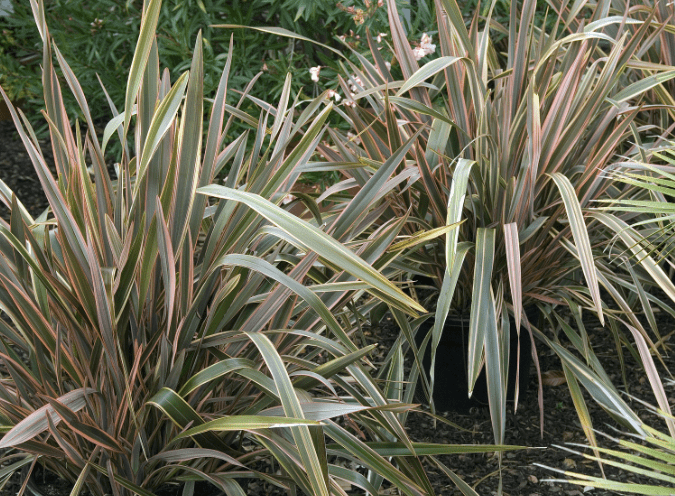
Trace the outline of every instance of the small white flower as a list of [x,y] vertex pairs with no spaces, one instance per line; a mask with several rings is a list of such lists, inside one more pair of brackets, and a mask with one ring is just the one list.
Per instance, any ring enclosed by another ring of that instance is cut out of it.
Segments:
[[337,91],[330,89],[329,89],[327,93],[328,98],[332,98],[337,102],[341,101],[341,97]]
[[315,67],[311,67],[309,70],[311,77],[312,81],[317,82],[319,81],[319,75],[321,68],[321,66],[317,66]]
[[387,61],[385,61],[385,65],[389,71],[390,69],[391,71],[391,63]]
[[355,107],[356,104],[355,103],[353,100],[345,100],[344,105],[348,107]]
[[363,83],[362,80],[357,76],[352,74],[351,78],[350,87],[350,91],[351,89],[352,93],[357,93],[355,92],[359,91],[359,86],[363,87]]
[[295,196],[289,193],[290,194],[286,194],[281,201],[282,205],[286,205],[292,202],[295,198]]
[[380,43],[382,42],[382,38],[387,36],[386,33],[379,33],[376,38],[378,43]]
[[432,43],[432,38],[427,33],[423,33],[420,43],[420,48],[423,50],[425,55],[429,55],[435,52],[436,48],[436,45]]
[[413,54],[416,60],[419,60],[423,58],[426,54],[425,50],[421,47],[415,47],[413,50]]

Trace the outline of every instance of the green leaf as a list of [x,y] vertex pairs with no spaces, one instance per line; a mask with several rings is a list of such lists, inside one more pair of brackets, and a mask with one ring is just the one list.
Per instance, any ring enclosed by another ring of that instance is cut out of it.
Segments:
[[468,361],[468,388],[470,396],[480,372],[483,357],[483,346],[485,346],[485,362],[491,418],[496,442],[503,442],[505,423],[506,395],[506,386],[503,375],[502,370],[507,368],[503,362],[506,358],[502,355],[498,330],[495,303],[492,291],[492,274],[494,262],[495,243],[496,233],[495,229],[479,228],[477,232],[476,251],[471,309],[469,328]]
[[178,435],[176,439],[195,436],[208,432],[247,431],[253,431],[262,429],[281,428],[315,425],[321,425],[320,422],[300,418],[278,417],[255,415],[234,415],[227,417],[217,419],[189,429]]
[[262,274],[272,278],[290,289],[304,299],[307,303],[322,319],[335,335],[339,338],[342,343],[352,351],[356,350],[356,346],[351,341],[335,317],[318,296],[313,291],[302,284],[292,277],[284,273],[265,260],[252,256],[246,255],[230,254],[223,257],[218,261],[218,265],[235,265],[252,269]]
[[451,125],[455,125],[455,123],[447,116],[438,111],[431,108],[417,101],[408,98],[392,96],[393,97],[389,97],[390,102],[407,110],[410,110],[416,113],[430,116]]
[[564,203],[573,237],[578,253],[583,272],[593,301],[595,305],[595,309],[602,325],[604,325],[604,316],[602,310],[602,304],[594,259],[588,233],[581,208],[574,189],[569,179],[561,173],[555,173],[550,176],[556,184],[559,190]]
[[420,129],[408,140],[401,146],[379,167],[377,171],[357,193],[353,199],[340,215],[338,219],[334,234],[337,239],[341,239],[344,234],[353,227],[357,219],[361,217],[367,212],[369,207],[377,196],[384,185],[390,178],[392,174],[403,160],[410,149],[416,141],[422,130]]
[[448,226],[443,226],[436,228],[419,232],[410,236],[406,239],[390,246],[390,250],[395,251],[409,249],[448,233],[449,231],[458,227],[458,224],[453,224]]
[[[172,213],[173,222],[170,228],[172,242],[177,254],[186,237],[185,233],[188,228],[200,169],[200,161],[202,145],[203,127],[204,73],[203,68],[202,37],[201,30],[197,36],[192,63],[190,69],[190,79],[185,100],[182,125],[183,129],[178,166],[177,183],[180,186],[176,188]],[[190,232],[192,239],[196,240],[199,235],[199,232]]]
[[668,276],[653,258],[649,256],[648,252],[640,243],[641,238],[635,230],[624,221],[611,214],[597,212],[593,212],[589,215],[598,220],[613,230],[616,235],[639,262],[643,269],[647,271],[652,278],[669,297],[673,301],[675,301],[675,286]]
[[396,94],[396,97],[399,97],[422,82],[448,67],[465,58],[450,56],[444,56],[433,60],[418,69],[411,77],[407,79],[405,83]]
[[[33,412],[27,416],[2,437],[0,441],[0,449],[15,446],[30,440],[48,429],[48,417],[50,417],[53,423],[57,424],[62,420],[51,405],[46,404]],[[57,398],[59,402],[74,412],[77,412],[86,406],[86,396],[90,394],[95,394],[96,390],[89,388],[81,388],[69,392]]]
[[617,104],[636,97],[652,88],[672,79],[675,78],[675,70],[671,70],[649,76],[640,78],[639,80],[627,86],[617,93],[609,100],[616,104]]
[[[466,195],[469,178],[472,169],[476,162],[460,158],[454,171],[448,199],[448,204],[446,225],[451,225],[460,222],[464,207],[464,202]],[[446,262],[448,267],[452,267],[455,259],[459,234],[459,230],[452,230],[446,236]]]
[[518,229],[516,223],[504,224],[506,258],[513,306],[514,310],[515,324],[516,329],[520,329],[522,313],[522,286],[521,271],[520,244],[518,236]]
[[297,34],[284,28],[276,27],[248,26],[232,24],[216,24],[209,27],[216,28],[239,29],[250,29],[275,35],[305,41],[326,49],[343,58],[345,57],[341,52],[327,45],[317,42],[314,40]]
[[380,291],[391,303],[405,311],[413,313],[417,311],[425,312],[422,306],[403,293],[378,272],[371,267],[355,254],[326,233],[304,221],[295,217],[284,210],[259,196],[252,194],[217,185],[211,185],[198,189],[199,193],[244,203],[284,231],[300,245],[315,252],[319,255],[352,275],[368,283],[374,288]]
[[161,0],[150,0],[147,8],[143,16],[139,36],[127,82],[125,101],[124,122],[124,134],[126,135],[129,126],[133,108],[140,86],[155,35],[158,20],[161,7]]
[[174,122],[178,110],[182,101],[189,78],[189,72],[183,73],[157,107],[153,116],[140,157],[140,161],[136,176],[136,190],[137,192],[147,171],[148,166],[162,139]]
[[[303,412],[291,381],[282,360],[271,341],[262,333],[247,333],[247,335],[259,350],[277,386],[279,395],[285,415],[289,418],[303,419]],[[310,430],[306,427],[299,427],[290,429],[312,487],[318,496],[328,496],[329,492],[326,460],[325,453],[318,451],[324,446],[317,446],[312,438]],[[280,417],[267,417],[272,419]]]
[[233,371],[246,367],[251,368],[255,368],[255,363],[251,360],[243,358],[230,358],[218,362],[200,371],[185,382],[178,392],[179,395],[185,397],[196,389],[216,379]]
[[[526,446],[504,445],[470,444],[457,444],[418,442],[412,442],[412,452],[404,443],[392,442],[368,442],[366,445],[381,456],[389,457],[396,456],[403,456],[407,457],[414,456],[429,456],[459,454],[503,452],[517,450],[532,449]],[[329,449],[342,452],[346,449],[338,446],[328,445]]]
[[563,362],[586,389],[589,393],[602,407],[616,415],[627,423],[638,433],[644,433],[642,427],[642,423],[637,416],[623,400],[611,384],[607,384],[593,371],[563,347],[547,339],[547,343],[558,355]]
[[[189,425],[196,426],[203,426],[204,422],[197,412],[180,396],[175,392],[168,388],[164,387],[150,398],[147,403],[156,407],[162,411],[169,419],[181,429]],[[196,436],[196,441],[205,448],[223,451],[227,451],[227,445],[209,431]]]
[[[356,404],[351,404],[328,402],[312,402],[308,403],[299,403],[303,413],[303,417],[311,420],[320,421],[332,418],[351,414],[371,409],[371,407],[364,406]],[[279,406],[259,412],[263,416],[278,416],[284,413],[283,407]]]

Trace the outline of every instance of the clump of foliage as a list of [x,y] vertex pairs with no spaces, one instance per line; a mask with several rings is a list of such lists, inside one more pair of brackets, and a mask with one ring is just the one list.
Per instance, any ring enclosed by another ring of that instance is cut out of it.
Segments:
[[[655,352],[660,335],[650,306],[657,305],[672,313],[669,304],[648,294],[648,287],[660,286],[675,302],[675,287],[655,261],[637,245],[638,233],[627,224],[634,216],[595,211],[599,199],[644,198],[644,190],[630,186],[621,189],[605,171],[616,161],[643,157],[638,144],[653,133],[667,132],[666,125],[652,125],[662,115],[659,109],[638,106],[643,95],[674,76],[667,66],[641,63],[640,56],[656,42],[661,25],[631,19],[632,32],[625,33],[614,28],[628,22],[626,17],[605,18],[601,6],[573,34],[564,34],[563,17],[557,17],[550,31],[535,24],[536,2],[512,3],[508,26],[475,16],[468,27],[455,0],[436,0],[438,42],[442,56],[420,66],[413,47],[406,38],[394,3],[388,5],[394,51],[404,78],[397,80],[372,43],[372,63],[362,57],[360,66],[349,65],[342,88],[354,87],[356,107],[345,110],[356,135],[332,134],[337,146],[319,149],[327,160],[339,163],[363,163],[380,172],[387,157],[402,156],[401,166],[388,171],[391,175],[381,222],[405,218],[403,233],[420,238],[427,232],[428,241],[406,249],[395,265],[401,271],[432,278],[437,288],[437,307],[430,345],[435,351],[448,313],[470,313],[468,359],[469,392],[483,367],[487,369],[491,413],[496,441],[503,439],[506,407],[506,377],[509,361],[509,334],[517,332],[522,340],[536,338],[559,354],[581,422],[591,443],[595,439],[580,385],[609,412],[638,428],[640,422],[621,397],[594,355],[581,319],[582,310],[592,311],[608,328],[609,342],[635,350],[625,325],[636,328]],[[538,305],[548,322],[540,329],[522,312],[527,305]],[[369,168],[352,168],[343,184],[364,184],[369,178]],[[493,44],[493,34],[508,34],[506,51],[499,52]],[[407,342],[421,362],[407,324],[399,319]],[[574,326],[570,326],[556,311],[563,306],[572,311]],[[637,316],[642,311],[647,315],[651,334]],[[613,308],[602,300],[600,287],[612,301]],[[520,322],[525,323],[529,333],[520,333]],[[618,233],[622,243],[613,242]]]
[[[368,355],[373,347],[359,348],[352,338],[360,325],[365,294],[413,316],[425,310],[380,274],[390,259],[389,247],[402,225],[395,221],[361,237],[364,229],[341,229],[339,216],[324,232],[320,212],[308,201],[313,216],[305,221],[291,214],[282,200],[294,192],[295,184],[322,137],[331,106],[324,95],[303,105],[291,101],[292,79],[287,76],[277,107],[261,101],[257,116],[240,110],[245,94],[234,107],[227,104],[233,42],[211,106],[208,123],[204,123],[204,43],[198,33],[189,69],[173,80],[169,70],[161,71],[155,31],[162,9],[160,0],[149,0],[141,22],[139,41],[133,54],[121,113],[111,102],[112,117],[100,141],[87,98],[72,68],[51,38],[42,1],[30,2],[44,46],[42,59],[45,107],[58,175],[51,175],[26,115],[13,107],[1,89],[51,207],[34,219],[1,181],[0,198],[11,210],[10,222],[0,221],[0,307],[7,320],[0,321],[0,421],[2,425],[3,477],[24,465],[37,463],[75,483],[74,495],[85,486],[92,494],[149,495],[167,484],[184,483],[187,495],[201,479],[230,494],[243,494],[240,479],[260,478],[292,494],[345,494],[345,483],[376,495],[386,482],[411,495],[434,494],[422,464],[422,456],[471,450],[500,451],[503,446],[460,447],[410,442],[403,425],[411,405],[400,402],[394,386],[373,380]],[[378,203],[358,197],[344,206],[345,217],[369,216]],[[65,81],[85,121],[70,123],[73,110],[65,108],[61,84]],[[119,140],[120,153],[111,174],[103,157],[112,137]],[[229,141],[227,133],[237,120],[249,130]],[[213,182],[222,169],[228,172],[221,185]],[[262,470],[266,463],[279,468],[273,473]],[[58,78],[54,56],[65,79]]]

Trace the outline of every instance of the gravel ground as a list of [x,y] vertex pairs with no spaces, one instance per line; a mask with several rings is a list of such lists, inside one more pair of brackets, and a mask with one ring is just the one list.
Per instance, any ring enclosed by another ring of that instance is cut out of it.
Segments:
[[[541,496],[555,494],[571,496],[585,494],[600,496],[614,493],[598,490],[584,492],[584,488],[565,484],[545,482],[555,473],[533,466],[535,462],[553,467],[573,470],[592,475],[599,475],[599,470],[596,464],[552,446],[566,442],[584,443],[585,439],[566,385],[543,388],[544,412],[543,438],[541,434],[540,412],[537,400],[537,379],[533,369],[527,396],[520,402],[517,413],[510,410],[507,418],[506,443],[530,447],[530,449],[511,452],[504,454],[502,474],[504,495]],[[36,216],[46,208],[47,204],[29,158],[10,123],[0,121],[0,177],[16,194],[32,215]],[[479,407],[468,414],[445,412],[446,418],[464,429],[460,430],[438,422],[436,426],[429,416],[416,413],[411,416],[408,423],[410,435],[416,441],[445,442],[455,444],[494,444],[488,409]],[[442,461],[482,495],[496,494],[499,478],[497,458],[490,454],[443,456]],[[591,339],[602,363],[617,385],[622,383],[615,348],[605,329],[595,328],[589,323]],[[627,356],[627,369],[630,394],[652,403],[654,399],[643,371]],[[368,341],[379,343],[379,357],[383,358],[396,337],[396,330],[389,325],[367,331]],[[447,477],[434,467],[428,467],[431,480],[439,495],[460,494]],[[587,402],[595,428],[608,432],[617,424],[593,402]],[[559,360],[541,347],[539,356],[542,372],[560,370]],[[47,479],[42,493],[57,496],[70,494],[68,486]],[[606,467],[607,478],[623,481],[636,480],[632,476]],[[674,321],[659,313],[662,317],[659,324],[662,335],[668,334],[675,325]],[[650,418],[655,427],[664,428],[636,402],[628,402],[645,419]],[[675,352],[665,358],[667,370],[675,370]],[[5,486],[0,495],[16,494],[19,486]],[[47,143],[40,143],[49,161],[52,151]],[[251,489],[248,494],[268,494],[261,484],[258,490]],[[0,204],[0,216],[7,219],[8,209]],[[611,443],[600,438],[601,445],[612,447]],[[666,390],[669,398],[675,397],[671,388]]]

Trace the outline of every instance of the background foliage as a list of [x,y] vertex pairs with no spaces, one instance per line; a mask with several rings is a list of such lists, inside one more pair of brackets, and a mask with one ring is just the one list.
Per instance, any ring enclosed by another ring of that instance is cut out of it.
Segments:
[[[205,74],[204,91],[207,97],[212,96],[218,83],[217,76],[223,69],[227,55],[231,29],[211,28],[211,24],[226,24],[281,27],[336,48],[343,46],[336,36],[346,35],[345,41],[353,48],[364,51],[363,38],[367,29],[374,33],[388,32],[386,9],[377,6],[377,1],[367,4],[359,0],[337,2],[330,0],[236,0],[225,2],[210,0],[169,0],[163,4],[158,23],[157,38],[161,67],[169,68],[173,80],[189,67],[197,32],[202,29],[204,64],[211,69]],[[71,64],[89,98],[94,122],[102,125],[110,117],[104,93],[97,79],[98,75],[115,103],[125,94],[125,75],[139,33],[142,1],[99,0],[92,2],[65,0],[50,0],[44,3],[47,24],[53,27],[53,37],[65,57]],[[292,73],[292,92],[306,96],[315,96],[326,87],[337,87],[336,63],[327,50],[310,43],[246,29],[237,29],[233,54],[231,88],[242,91],[256,75],[261,74],[251,94],[266,101],[278,99],[281,94],[286,73]],[[33,20],[30,3],[14,2],[14,14],[4,18],[0,38],[0,82],[13,101],[19,101],[29,117],[36,123],[37,110],[43,106],[40,77],[41,41]],[[411,9],[407,1],[398,0],[407,17],[406,26],[412,38],[417,37],[434,22],[431,0],[418,1]],[[333,67],[324,71],[318,86],[311,81],[308,68],[319,65]],[[66,95],[66,108],[73,110],[78,107],[71,95]],[[46,125],[41,123],[37,131],[46,131]]]

